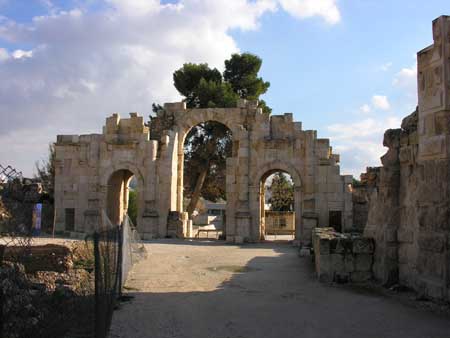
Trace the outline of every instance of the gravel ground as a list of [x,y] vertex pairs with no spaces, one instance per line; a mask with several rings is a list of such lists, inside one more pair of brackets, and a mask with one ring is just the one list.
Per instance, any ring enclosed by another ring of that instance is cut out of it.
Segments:
[[315,279],[311,257],[299,257],[297,249],[287,244],[264,244],[236,246],[218,242],[198,242],[167,240],[146,244],[149,258],[136,264],[126,286],[127,292],[135,298],[124,304],[114,314],[110,338],[129,337],[137,338],[144,337],[160,338],[179,337],[206,338],[286,338],[291,337],[314,338],[342,337],[349,338],[363,337],[380,338],[450,338],[450,319],[400,301],[394,297],[361,288],[346,287],[321,284]]

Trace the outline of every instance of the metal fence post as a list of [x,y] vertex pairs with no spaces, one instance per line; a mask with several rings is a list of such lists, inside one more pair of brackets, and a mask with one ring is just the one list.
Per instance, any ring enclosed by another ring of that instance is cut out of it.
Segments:
[[95,285],[95,338],[102,338],[103,334],[102,335],[101,322],[102,324],[101,315],[101,303],[100,305],[101,300],[100,287],[101,274],[101,270],[99,246],[99,234],[95,231],[93,235],[94,247],[94,251]]
[[[4,299],[3,292],[3,288],[1,288],[0,291],[0,337],[3,337],[4,319],[3,321],[4,316],[3,309],[3,297]],[[6,246],[4,245],[0,245],[0,269],[3,262],[3,259]]]
[[118,242],[118,266],[117,270],[118,276],[118,298],[120,299],[122,296],[122,285],[123,281],[122,278],[123,250],[123,245],[124,237],[123,233],[124,229],[124,225],[118,227],[118,237],[119,235]]

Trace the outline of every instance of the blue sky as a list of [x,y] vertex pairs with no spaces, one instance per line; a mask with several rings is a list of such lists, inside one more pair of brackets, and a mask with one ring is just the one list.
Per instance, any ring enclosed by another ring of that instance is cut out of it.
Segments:
[[55,134],[100,132],[105,117],[115,112],[125,115],[132,110],[148,116],[152,103],[179,100],[171,82],[172,72],[186,62],[207,62],[213,66],[222,67],[224,58],[237,51],[256,53],[263,59],[262,77],[272,83],[265,98],[276,114],[292,111],[296,120],[302,121],[304,129],[317,129],[319,137],[330,137],[335,151],[341,154],[342,172],[358,175],[367,166],[379,165],[379,157],[383,154],[382,139],[384,129],[399,127],[402,118],[411,112],[417,104],[416,89],[416,52],[432,43],[431,21],[441,15],[450,13],[450,1],[389,0],[192,0],[159,2],[154,0],[0,0],[0,116],[3,122],[0,126],[0,164],[13,164],[27,175],[32,175],[35,161],[45,157],[47,144],[55,139]]

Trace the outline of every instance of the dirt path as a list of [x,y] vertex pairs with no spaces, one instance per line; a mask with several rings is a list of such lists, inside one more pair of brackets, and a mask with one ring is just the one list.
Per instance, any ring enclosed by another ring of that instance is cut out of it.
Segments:
[[289,245],[278,244],[248,245],[241,247],[211,242],[161,241],[146,245],[149,252],[148,259],[137,264],[127,284],[127,289],[135,298],[115,312],[110,337],[137,338],[143,337],[162,338],[180,337],[199,338],[286,338],[292,337],[311,338],[362,338],[450,338],[450,319],[402,304],[396,300],[376,294],[320,284],[315,278],[310,257],[298,257],[297,250]]

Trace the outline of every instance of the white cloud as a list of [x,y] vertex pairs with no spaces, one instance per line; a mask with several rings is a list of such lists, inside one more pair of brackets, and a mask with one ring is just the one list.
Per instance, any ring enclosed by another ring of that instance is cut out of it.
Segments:
[[417,62],[410,67],[406,67],[401,69],[395,76],[393,80],[393,86],[401,89],[405,91],[410,100],[414,100],[414,102],[417,102]]
[[[53,1],[41,0],[48,10],[48,15],[33,18],[31,22],[24,24],[0,16],[0,39],[12,44],[32,46],[27,50],[18,49],[11,53],[4,49],[0,49],[0,63],[0,78],[9,80],[0,82],[0,119],[9,123],[0,123],[1,144],[0,163],[10,163],[30,176],[35,159],[44,158],[48,142],[54,141],[57,134],[70,134],[100,132],[106,116],[115,112],[125,115],[130,111],[137,111],[146,117],[149,113],[153,102],[162,103],[181,99],[172,84],[172,72],[187,62],[207,62],[213,67],[222,68],[224,60],[239,49],[229,32],[233,29],[253,30],[258,28],[261,16],[277,10],[280,3],[276,0],[185,0],[175,4],[162,4],[155,0],[108,0],[109,7],[91,12],[81,9],[61,11],[55,6]],[[301,18],[320,16],[331,23],[336,23],[341,17],[334,1],[303,1],[283,1],[283,8]]]
[[27,51],[19,49],[17,50],[16,50],[12,53],[12,57],[15,59],[27,58],[31,58],[33,54],[33,50]]
[[388,62],[384,64],[379,67],[380,70],[383,71],[387,71],[392,67],[393,63],[392,62]]
[[129,0],[123,1],[125,0],[105,0],[114,6],[118,11],[127,15],[134,16],[143,16],[147,15],[152,12],[157,12],[162,9],[162,7],[159,0]]
[[412,85],[415,85],[417,81],[417,64],[415,64],[409,68],[402,68],[396,75],[393,81],[393,84],[397,86],[404,87],[408,87]]
[[279,0],[282,8],[294,16],[302,19],[311,17],[315,16],[319,16],[323,18],[326,22],[330,24],[335,24],[341,21],[341,15],[337,5],[337,0]]
[[394,116],[387,117],[378,119],[368,118],[348,124],[335,124],[327,127],[333,146],[334,151],[341,154],[342,172],[352,174],[356,177],[359,177],[360,173],[364,172],[367,166],[377,166],[381,165],[380,158],[386,151],[382,144],[385,130],[392,128],[399,128],[402,120]]
[[362,114],[367,114],[371,112],[371,107],[367,104],[365,104],[360,107],[360,112],[364,113]]
[[383,110],[389,110],[390,108],[390,104],[388,99],[387,96],[381,95],[374,95],[372,98],[372,105],[376,108]]

